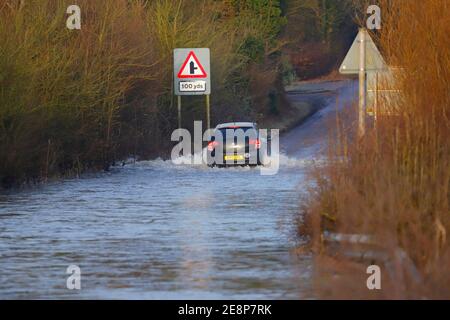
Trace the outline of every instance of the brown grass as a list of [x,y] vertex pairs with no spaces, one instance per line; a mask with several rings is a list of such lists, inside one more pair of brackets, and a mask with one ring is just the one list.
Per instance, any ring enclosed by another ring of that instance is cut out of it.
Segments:
[[[396,85],[400,90],[400,97],[394,101],[384,101],[384,109],[400,110],[394,115],[379,117],[377,122],[360,141],[353,140],[353,134],[339,130],[337,144],[333,139],[329,157],[329,164],[313,173],[316,180],[313,196],[305,211],[307,218],[306,230],[312,234],[314,249],[318,252],[316,280],[318,292],[325,298],[441,298],[450,299],[450,190],[450,51],[450,25],[448,17],[450,3],[445,0],[411,1],[407,0],[390,1],[383,0],[379,2],[383,12],[383,28],[377,38],[389,64],[403,68],[396,80]],[[347,234],[365,234],[374,236],[376,240],[375,248],[348,246],[330,251],[320,237],[325,230]],[[382,266],[382,292],[369,291],[365,287],[365,268],[374,262]],[[388,259],[356,260],[360,267],[352,267],[354,260],[346,258],[345,252],[358,250],[387,253]],[[399,259],[398,250],[403,250],[412,261]],[[420,276],[415,278],[411,273],[411,267],[416,267]]]

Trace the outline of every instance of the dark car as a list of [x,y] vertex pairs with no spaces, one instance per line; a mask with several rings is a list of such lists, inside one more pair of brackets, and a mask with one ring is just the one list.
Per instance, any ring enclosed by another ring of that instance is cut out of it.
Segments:
[[212,137],[208,144],[208,165],[221,167],[230,166],[255,166],[264,164],[267,153],[267,139],[260,136],[260,134],[256,124],[251,122],[235,122],[233,123],[227,123],[218,125],[215,129]]

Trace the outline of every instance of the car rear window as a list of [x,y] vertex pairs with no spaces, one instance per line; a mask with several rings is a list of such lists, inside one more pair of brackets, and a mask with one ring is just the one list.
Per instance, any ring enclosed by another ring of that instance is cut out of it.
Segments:
[[254,130],[254,134],[256,135],[257,133],[256,129],[253,127],[229,127],[227,128],[222,128],[217,130],[220,131],[224,140],[227,138],[227,130],[228,132],[228,133],[232,133],[234,137],[234,135],[235,131],[240,130],[241,130],[246,134],[250,134],[251,132],[249,131]]

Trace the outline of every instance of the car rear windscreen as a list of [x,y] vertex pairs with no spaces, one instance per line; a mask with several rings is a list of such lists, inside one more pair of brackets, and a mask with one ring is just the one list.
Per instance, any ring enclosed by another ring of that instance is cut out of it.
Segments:
[[[247,137],[251,135],[252,137],[253,135],[255,139],[257,135],[257,132],[255,128],[253,127],[230,127],[228,128],[222,128],[217,130],[218,132],[219,130],[222,135],[223,139],[226,140],[227,138],[227,134],[231,134],[230,133],[234,136],[238,133],[235,132],[238,130],[242,130]],[[255,132],[250,132],[253,130]],[[231,138],[233,137],[228,137]]]

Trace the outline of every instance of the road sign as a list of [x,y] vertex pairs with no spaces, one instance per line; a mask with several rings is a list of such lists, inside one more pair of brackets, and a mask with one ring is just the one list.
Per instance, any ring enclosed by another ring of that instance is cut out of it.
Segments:
[[179,129],[182,125],[181,116],[181,96],[198,95],[206,95],[206,114],[207,128],[210,128],[210,101],[211,87],[210,54],[210,50],[207,48],[179,48],[174,50],[174,92],[178,97],[177,101],[178,115],[178,119]]
[[365,28],[361,28],[342,64],[339,70],[342,74],[359,74],[359,98],[358,133],[361,138],[365,133],[365,125],[366,109],[367,95],[366,76],[368,72],[381,72],[387,70],[388,67],[370,35]]
[[366,72],[373,71],[384,71],[388,70],[388,67],[380,52],[376,46],[373,40],[370,36],[366,29],[361,29],[358,35],[355,39],[340,68],[339,71],[342,74],[359,74],[360,70],[360,54],[361,50],[360,45],[360,39],[364,38],[365,48],[365,64],[364,62]]
[[208,76],[207,75],[202,65],[199,61],[194,51],[191,51],[186,59],[178,74],[178,78],[205,78]]
[[175,95],[181,96],[182,95],[208,95],[211,93],[210,68],[210,52],[208,48],[183,48],[183,49],[174,49],[174,87]]

